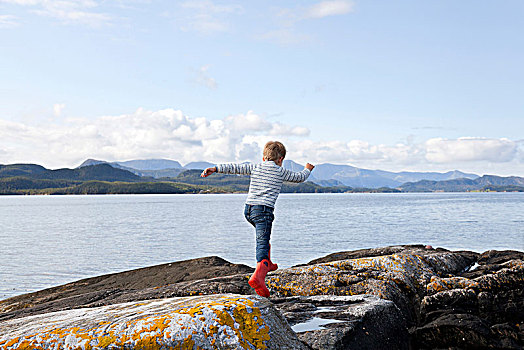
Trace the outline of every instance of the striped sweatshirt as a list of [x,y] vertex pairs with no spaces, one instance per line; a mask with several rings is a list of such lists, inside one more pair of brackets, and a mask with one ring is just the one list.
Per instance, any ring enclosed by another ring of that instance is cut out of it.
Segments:
[[220,164],[216,165],[218,173],[232,174],[251,175],[248,196],[246,200],[246,204],[255,205],[264,205],[274,207],[284,181],[300,183],[305,181],[309,177],[311,170],[305,169],[299,172],[294,172],[279,166],[273,161],[264,161],[263,163],[255,164]]

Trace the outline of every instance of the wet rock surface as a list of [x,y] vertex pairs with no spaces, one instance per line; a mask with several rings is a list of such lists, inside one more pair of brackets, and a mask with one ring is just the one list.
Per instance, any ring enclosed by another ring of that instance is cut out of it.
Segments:
[[[524,344],[524,253],[517,251],[489,251],[482,253],[427,248],[422,245],[405,245],[334,253],[306,264],[269,273],[266,280],[271,293],[270,301],[291,326],[304,346],[315,349],[376,349],[380,348],[403,349],[522,349]],[[244,265],[235,265],[217,257],[209,257],[103,276],[0,301],[0,336],[3,324],[24,317],[57,311],[87,307],[92,308],[120,303],[155,299],[229,293],[248,295],[255,293],[246,283],[253,269]]]
[[406,349],[408,345],[408,331],[405,320],[397,306],[393,302],[384,300],[377,297],[368,295],[348,296],[323,296],[276,298],[271,300],[288,321],[300,339],[314,349],[336,350],[341,349]]

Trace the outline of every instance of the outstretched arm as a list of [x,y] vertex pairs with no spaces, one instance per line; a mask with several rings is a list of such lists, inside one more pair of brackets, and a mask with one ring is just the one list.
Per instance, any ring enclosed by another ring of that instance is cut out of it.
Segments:
[[210,175],[215,172],[229,174],[250,175],[252,170],[254,166],[253,164],[219,164],[214,167],[208,168],[202,172],[201,177],[206,177]]
[[297,172],[293,172],[289,170],[285,169],[284,170],[284,176],[283,180],[285,181],[298,183],[300,182],[304,182],[309,176],[314,167],[311,163],[307,163],[303,171]]

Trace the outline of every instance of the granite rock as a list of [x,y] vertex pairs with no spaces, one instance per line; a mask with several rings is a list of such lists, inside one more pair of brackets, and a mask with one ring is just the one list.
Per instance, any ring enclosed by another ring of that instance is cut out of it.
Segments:
[[360,349],[374,349],[387,348],[392,350],[399,349],[406,349],[408,345],[408,331],[405,320],[397,306],[392,302],[369,295],[343,296],[329,296],[324,295],[307,297],[301,296],[275,299],[271,300],[287,319],[302,341],[314,349],[325,350]]
[[222,295],[176,298],[127,303],[93,308],[82,308],[14,319],[0,323],[0,350],[21,349],[107,349],[111,348],[144,349],[148,350],[173,348],[188,349],[308,349],[305,345],[299,340],[286,321],[268,300],[257,296]]
[[133,301],[173,297],[198,295],[230,293],[237,294],[251,294],[251,289],[247,283],[246,274],[250,274],[254,269],[245,265],[231,263],[219,257],[211,256],[159,265],[79,280],[68,284],[14,297],[0,301],[0,321],[15,318],[74,308],[95,307]]
[[[447,276],[456,274],[463,271],[475,261],[476,255],[469,252],[452,252],[444,250],[426,249],[420,246],[409,246],[407,247],[390,247],[385,251],[394,253],[386,255],[379,255],[380,251],[374,250],[371,257],[366,257],[364,252],[360,251],[359,258],[329,261],[329,258],[323,258],[323,263],[301,266],[274,272],[266,278],[268,287],[273,295],[281,297],[293,296],[330,295],[352,295],[371,294],[383,299],[393,301],[401,311],[409,324],[413,325],[417,323],[419,305],[426,292],[426,285],[436,276]],[[345,254],[339,252],[335,258],[346,258]]]
[[[403,349],[459,349],[463,348],[494,349],[522,349],[524,342],[524,253],[515,251],[488,251],[481,254],[467,251],[452,251],[420,245],[387,247],[335,253],[302,265],[269,273],[266,280],[272,295],[268,300],[253,296],[245,296],[261,303],[274,303],[276,316],[281,318],[282,324],[291,324],[303,346],[315,349],[369,349],[380,348]],[[131,302],[131,308],[138,300],[142,303],[159,302],[155,299],[231,293],[239,297],[255,293],[246,283],[253,269],[244,265],[235,265],[217,257],[209,257],[92,278],[45,290],[0,301],[0,329],[11,322],[32,317],[47,317],[52,312],[71,309],[75,312]],[[278,349],[278,345],[267,346]]]
[[418,326],[411,329],[411,341],[414,348],[432,349],[437,347],[462,348],[474,347],[481,348],[512,349],[522,349],[524,344],[524,275],[524,262],[522,258],[524,254],[510,251],[500,252],[491,251],[481,254],[477,261],[474,269],[468,269],[458,276],[444,278],[434,277],[427,286],[427,294],[423,299],[420,305],[420,320]]

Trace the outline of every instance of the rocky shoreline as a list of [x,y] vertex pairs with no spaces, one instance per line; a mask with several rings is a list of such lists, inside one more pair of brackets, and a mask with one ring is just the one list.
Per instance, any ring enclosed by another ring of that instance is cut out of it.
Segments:
[[245,265],[232,264],[218,257],[209,257],[177,262],[91,278],[0,301],[0,349],[36,349],[43,348],[100,349],[121,348],[164,349],[169,348],[192,349],[411,349],[524,349],[524,251],[488,251],[483,253],[427,248],[421,245],[404,245],[335,253],[300,266],[274,271],[266,279],[272,297],[265,299],[255,295],[246,282],[253,269]]

